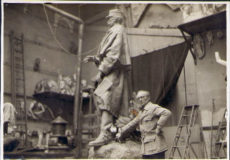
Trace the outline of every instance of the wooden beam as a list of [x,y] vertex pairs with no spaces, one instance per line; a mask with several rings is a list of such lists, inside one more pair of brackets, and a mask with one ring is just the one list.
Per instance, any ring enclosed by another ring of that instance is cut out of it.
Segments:
[[[157,36],[174,37],[178,37],[183,38],[183,37],[179,29],[175,28],[171,28],[167,29],[163,28],[147,28],[149,29],[141,28],[126,28],[127,30],[127,34],[130,35],[148,36]],[[90,27],[86,27],[86,31],[99,32],[106,32],[108,28],[103,26],[88,26]]]
[[82,19],[74,15],[67,12],[52,5],[48,4],[44,4],[45,7],[49,8],[49,9],[54,11],[55,12],[56,12],[70,19],[74,20],[74,21],[79,23],[82,24],[84,23]]
[[155,28],[151,29],[133,28],[127,28],[127,31],[128,35],[135,35],[150,36],[158,36],[173,37],[183,37],[179,30],[177,29],[169,29]]
[[202,126],[203,131],[207,131],[216,130],[218,129],[218,126],[216,125],[212,126]]
[[[12,97],[10,96],[13,95],[9,92],[5,92],[4,90],[4,96]],[[32,96],[26,95],[27,100],[28,99],[32,99],[30,100],[34,99]],[[16,96],[19,96],[17,97],[23,98],[23,95],[21,94]]]

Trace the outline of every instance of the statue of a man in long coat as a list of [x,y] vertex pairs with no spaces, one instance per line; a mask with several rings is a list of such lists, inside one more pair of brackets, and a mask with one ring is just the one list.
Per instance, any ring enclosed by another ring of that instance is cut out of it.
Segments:
[[98,73],[93,79],[97,86],[94,92],[94,96],[97,106],[101,112],[101,124],[100,133],[98,137],[93,141],[89,143],[89,146],[100,146],[105,144],[112,140],[112,135],[110,129],[114,122],[116,118],[120,115],[124,116],[128,114],[128,103],[127,72],[131,65],[130,56],[128,52],[127,40],[125,32],[124,24],[124,17],[122,12],[118,9],[113,9],[109,11],[109,14],[106,18],[108,19],[107,23],[111,28],[107,32],[100,44],[97,55],[95,56],[87,56],[84,60],[84,62],[95,62],[98,69]]

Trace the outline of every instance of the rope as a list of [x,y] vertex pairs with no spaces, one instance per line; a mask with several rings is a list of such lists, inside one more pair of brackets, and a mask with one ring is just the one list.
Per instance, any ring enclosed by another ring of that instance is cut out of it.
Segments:
[[[45,6],[43,3],[43,7],[47,22],[48,25],[51,33],[58,46],[65,52],[69,54],[74,54],[70,52],[61,44],[61,43],[57,38],[55,32],[52,27],[50,22],[49,19],[47,12],[45,8]],[[82,53],[82,55],[87,55],[97,49],[99,47],[94,47],[96,48],[93,48],[87,51]]]
[[43,7],[47,22],[52,35],[54,39],[55,40],[59,47],[67,53],[71,54],[73,53],[71,53],[66,49],[64,48],[62,44],[61,44],[57,38],[53,29],[50,23],[48,15],[44,5],[43,3]]

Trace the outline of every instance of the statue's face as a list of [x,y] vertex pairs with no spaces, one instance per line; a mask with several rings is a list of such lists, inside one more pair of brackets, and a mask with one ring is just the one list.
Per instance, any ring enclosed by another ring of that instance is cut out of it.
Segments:
[[59,86],[61,90],[62,89],[65,87],[65,83],[62,79],[62,82],[61,80],[59,85],[61,86]]
[[109,17],[107,21],[107,23],[109,26],[113,26],[115,23],[116,22],[116,18],[114,17]]

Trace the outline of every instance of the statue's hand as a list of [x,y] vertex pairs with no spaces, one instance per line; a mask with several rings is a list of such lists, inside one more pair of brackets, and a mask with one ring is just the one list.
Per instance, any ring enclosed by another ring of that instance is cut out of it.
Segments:
[[92,78],[92,81],[95,83],[100,83],[102,80],[102,72],[98,72],[96,76]]
[[95,58],[96,60],[95,56],[86,56],[83,60],[84,63],[93,62],[95,62]]
[[156,130],[156,134],[159,135],[161,135],[159,134],[163,131],[161,129],[157,127]]

